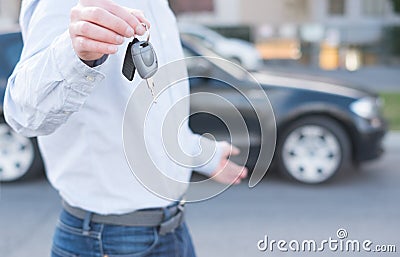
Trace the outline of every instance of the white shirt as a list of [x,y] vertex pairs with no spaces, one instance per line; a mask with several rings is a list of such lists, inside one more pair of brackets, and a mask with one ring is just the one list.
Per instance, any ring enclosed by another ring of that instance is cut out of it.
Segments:
[[[122,76],[121,69],[128,40],[120,47],[118,53],[110,56],[102,65],[91,69],[78,58],[73,50],[68,31],[70,9],[78,2],[71,0],[56,1],[52,0],[23,0],[22,5],[20,23],[25,44],[20,61],[9,80],[5,98],[4,111],[7,122],[17,131],[26,136],[37,136],[49,179],[52,184],[59,192],[62,198],[71,205],[101,214],[121,214],[144,208],[167,206],[170,202],[157,196],[145,189],[133,175],[125,158],[122,137],[123,118],[126,105],[134,89],[142,81],[136,74],[134,81],[130,82]],[[122,0],[114,2],[124,6],[143,10],[152,25],[151,41],[157,53],[160,67],[183,56],[175,19],[166,0]],[[181,181],[188,181],[192,170],[180,166],[170,160],[162,150],[154,147],[162,144],[160,134],[148,138],[153,160],[170,176]],[[149,119],[155,129],[160,126],[160,120],[180,94],[188,92],[188,84],[185,80],[180,86],[169,89],[169,98],[160,97],[154,111],[149,113]],[[197,151],[199,136],[192,133],[186,122],[182,141],[191,148],[193,153]],[[209,175],[217,166],[220,156],[220,148],[209,163],[197,169]],[[173,92],[173,90],[182,90],[182,92]],[[134,149],[141,152],[145,149]]]

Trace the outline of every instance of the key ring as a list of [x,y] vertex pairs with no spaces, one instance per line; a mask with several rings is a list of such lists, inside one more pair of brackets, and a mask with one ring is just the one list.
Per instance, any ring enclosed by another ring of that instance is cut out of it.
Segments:
[[148,24],[142,23],[141,24],[145,29],[147,34],[147,38],[146,41],[149,42],[150,38],[150,30],[147,25]]

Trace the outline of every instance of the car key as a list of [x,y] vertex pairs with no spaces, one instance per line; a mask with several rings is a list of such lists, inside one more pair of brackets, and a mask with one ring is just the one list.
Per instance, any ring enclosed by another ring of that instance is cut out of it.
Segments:
[[122,70],[123,75],[130,81],[132,81],[136,70],[133,60],[131,52],[132,45],[140,41],[136,38],[134,38],[128,45],[124,59]]
[[137,71],[141,78],[146,79],[147,85],[150,90],[155,102],[154,83],[152,78],[158,69],[158,62],[156,54],[153,47],[149,41],[140,41],[133,44],[131,50],[134,65]]
[[155,51],[153,47],[149,41],[150,37],[150,33],[146,25],[144,23],[143,25],[148,33],[147,39],[144,41],[140,41],[135,37],[132,42],[129,43],[126,52],[123,65],[122,70],[123,75],[130,81],[132,81],[137,68],[139,74],[141,78],[145,79],[155,102],[154,83],[152,77],[157,72],[158,68],[158,62],[157,57]]

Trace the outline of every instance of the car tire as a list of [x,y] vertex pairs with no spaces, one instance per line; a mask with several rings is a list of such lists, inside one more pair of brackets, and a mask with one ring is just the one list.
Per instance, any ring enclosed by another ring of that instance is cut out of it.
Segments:
[[351,162],[351,146],[349,137],[341,125],[336,121],[330,118],[323,116],[309,116],[295,121],[288,126],[279,138],[277,149],[277,163],[279,171],[287,177],[293,180],[307,184],[317,184],[326,182],[342,171],[348,168]]
[[42,174],[44,169],[42,159],[38,147],[36,138],[26,138],[13,131],[4,120],[2,116],[0,118],[0,182],[12,182],[35,178]]

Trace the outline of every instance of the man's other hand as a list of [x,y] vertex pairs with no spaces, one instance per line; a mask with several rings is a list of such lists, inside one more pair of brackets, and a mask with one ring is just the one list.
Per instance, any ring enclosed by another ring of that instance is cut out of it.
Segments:
[[240,150],[236,147],[226,142],[221,142],[222,152],[222,156],[219,164],[217,168],[211,175],[212,179],[220,183],[227,184],[240,184],[241,180],[247,177],[248,171],[246,167],[238,165],[229,159],[230,156],[234,156],[239,154]]

